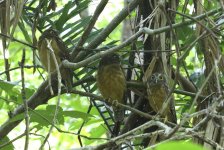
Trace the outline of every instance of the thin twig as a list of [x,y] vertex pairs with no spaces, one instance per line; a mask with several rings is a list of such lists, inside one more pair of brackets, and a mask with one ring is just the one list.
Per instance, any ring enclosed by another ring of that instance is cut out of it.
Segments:
[[[1,149],[8,145],[13,143],[15,141],[22,138],[24,136],[26,136],[26,130],[25,132],[21,134],[13,139],[1,145],[0,144],[0,149]],[[33,127],[31,130],[30,128],[30,131],[34,129]],[[29,134],[31,134],[30,132]]]
[[[47,55],[47,65],[48,79],[49,79],[48,82],[50,90],[51,95],[54,95],[54,93],[51,83],[52,83],[51,72],[51,63],[54,63],[52,62],[51,61],[51,49],[47,49],[46,53]],[[48,43],[50,42],[51,44],[52,41],[48,41],[48,39],[45,39],[46,43],[50,44]],[[54,52],[53,49],[52,52]]]
[[[100,52],[90,57],[76,63],[72,63],[67,60],[64,60],[62,63],[65,68],[70,68],[74,69],[74,70],[87,65],[91,63],[104,56],[117,51],[132,43],[135,40],[144,33],[146,34],[153,35],[158,34],[163,32],[168,31],[170,30],[170,26],[167,26],[163,27],[156,29],[153,30],[148,28],[144,28],[140,30],[133,35],[128,39],[121,44],[112,48],[109,49],[103,52]],[[199,20],[204,19],[202,18],[209,16],[207,15],[212,15],[215,13],[219,12],[221,10],[220,8],[208,12],[198,16],[194,17],[194,19]],[[192,20],[188,19],[187,18],[184,22],[173,24],[172,27],[174,29],[181,27],[185,25],[188,25],[194,23]],[[94,43],[92,47],[90,44],[87,48],[95,48],[95,44]],[[100,38],[101,40],[101,37]]]
[[25,85],[24,67],[25,61],[25,49],[23,49],[22,58],[20,65],[21,69],[22,86],[22,90],[21,93],[25,110],[24,112],[25,116],[25,121],[26,127],[25,132],[26,136],[24,150],[27,150],[29,145],[29,133],[30,129],[29,128],[29,123],[30,125],[29,119],[28,106],[26,98]]
[[[6,70],[2,72],[0,72],[0,75],[2,75],[6,73],[7,72],[13,71],[21,68],[22,67],[15,67],[13,68],[8,69],[10,70]],[[31,69],[35,67],[42,68],[42,66],[38,65],[25,66],[24,64],[23,68]]]
[[176,11],[168,8],[168,11],[170,11],[180,15],[187,18],[192,20],[196,22],[200,25],[206,30],[210,33],[212,34],[210,35],[213,35],[216,39],[217,37],[211,29],[206,27],[206,26],[197,20],[193,17],[187,15]]
[[[50,55],[53,59],[57,73],[58,83],[58,87],[57,102],[54,114],[53,120],[53,124],[55,124],[57,119],[58,111],[58,110],[60,103],[61,87],[61,76],[59,66],[55,55],[54,50],[51,45],[51,41],[49,41],[46,39],[45,39],[47,43],[47,46],[49,53],[50,51]],[[49,132],[43,142],[40,148],[40,149],[44,149],[43,148],[49,137],[54,127],[53,125],[52,125],[49,130]],[[50,63],[54,63],[52,62],[51,62],[47,65],[50,66]]]
[[22,44],[32,48],[35,49],[37,49],[37,47],[35,47],[29,44],[19,40],[15,38],[9,36],[2,33],[0,33],[0,36],[5,37],[11,40],[12,41],[14,41]]
[[170,128],[168,126],[161,122],[152,120],[148,122],[147,122],[144,124],[137,127],[136,128],[121,135],[112,139],[105,143],[99,145],[94,148],[95,149],[101,149],[112,146],[117,145],[119,145],[123,143],[124,141],[125,143],[125,137],[127,137],[135,135],[136,132],[141,132],[150,127],[154,126],[158,126],[164,130],[165,132],[169,132],[166,130],[170,130]]
[[[213,67],[209,73],[205,80],[199,89],[193,101],[189,110],[189,112],[193,112],[192,111],[197,100],[203,89],[208,82],[208,81],[211,77],[216,68],[216,66],[213,66]],[[184,115],[184,116],[180,123],[181,127],[187,120],[187,115]],[[220,55],[218,62],[221,60],[221,56]]]

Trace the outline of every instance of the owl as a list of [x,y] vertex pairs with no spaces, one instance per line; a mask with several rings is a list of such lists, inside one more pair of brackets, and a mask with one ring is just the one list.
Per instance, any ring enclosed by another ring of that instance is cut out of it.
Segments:
[[[56,70],[56,66],[53,58],[50,54],[48,47],[48,44],[46,40],[48,40],[49,41],[54,52],[55,57],[58,64],[59,65],[60,65],[62,61],[66,59],[69,60],[70,58],[69,53],[66,46],[63,42],[59,36],[57,31],[51,28],[43,32],[39,39],[38,43],[38,47],[39,57],[42,64],[45,70],[50,72],[51,73],[55,71]],[[62,82],[67,88],[67,90],[71,90],[72,88],[72,70],[71,70],[67,68],[60,68],[60,72],[62,77]],[[49,62],[48,63],[48,58],[50,58]],[[50,67],[50,70],[47,69]],[[47,56],[50,55],[49,57]]]
[[[124,96],[126,89],[126,81],[125,76],[120,64],[120,59],[118,55],[114,53],[111,54],[106,56],[105,56],[100,60],[99,67],[97,73],[96,79],[99,90],[104,98],[108,100],[116,100],[120,103],[124,104]],[[113,106],[114,116],[116,122],[122,122],[124,118],[124,112],[123,108]]]
[[[157,113],[161,110],[164,102],[167,98],[168,97],[169,89],[167,85],[166,79],[164,74],[155,72],[157,73],[152,74],[150,78],[149,78],[147,82],[148,86],[148,91],[147,89],[148,95],[148,97],[149,103],[153,110]],[[165,110],[162,116],[162,117],[167,119],[167,120],[171,122],[176,123],[176,114],[175,110],[174,99],[172,98],[169,104]]]

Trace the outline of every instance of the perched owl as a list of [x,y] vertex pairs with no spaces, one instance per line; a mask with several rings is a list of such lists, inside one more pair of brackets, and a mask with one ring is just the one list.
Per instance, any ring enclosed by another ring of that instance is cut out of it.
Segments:
[[[57,61],[57,62],[59,66],[64,59],[70,60],[66,45],[63,42],[59,36],[56,30],[55,30],[51,28],[43,32],[39,39],[38,44],[38,49],[40,60],[43,65],[45,70],[48,71],[49,64],[50,66],[50,70],[49,70],[51,73],[55,71],[56,70],[56,66],[53,58],[48,51],[49,51],[48,46],[46,39],[49,40],[50,43]],[[61,68],[60,71],[62,77],[62,81],[65,86],[70,90],[72,89],[72,71],[68,68]],[[50,59],[48,63],[48,55],[50,55]]]
[[[120,103],[124,104],[124,96],[126,89],[126,81],[125,76],[120,64],[120,60],[118,55],[114,53],[103,57],[100,61],[98,70],[96,78],[98,88],[102,95],[106,100],[115,100],[119,102]],[[119,130],[120,123],[123,121],[124,117],[124,109],[118,106],[113,106],[114,115],[115,123],[115,128],[118,128],[113,130]],[[120,131],[116,131],[114,132],[118,132]]]
[[[148,91],[148,97],[149,103],[153,110],[157,113],[162,109],[163,102],[167,99],[169,91],[164,74],[160,73],[155,73],[151,75],[151,76],[148,80],[148,88],[147,93]],[[175,123],[176,123],[177,119],[176,118],[176,114],[175,110],[174,99],[172,98],[169,105],[168,106],[165,110],[162,116],[163,117],[168,119],[168,121]]]

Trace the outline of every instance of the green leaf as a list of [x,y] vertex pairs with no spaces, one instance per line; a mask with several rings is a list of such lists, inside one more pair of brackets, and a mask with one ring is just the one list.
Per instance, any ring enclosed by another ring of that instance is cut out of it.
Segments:
[[2,147],[1,146],[11,141],[10,140],[8,137],[4,137],[4,138],[0,140],[0,149],[3,150],[14,150],[14,147],[12,143],[7,144],[6,146]]
[[[51,125],[54,118],[56,105],[48,105],[46,108],[46,110],[37,110],[29,111],[30,121],[30,122],[34,122],[39,124],[35,126],[37,127],[35,128],[42,128],[44,126],[48,127],[47,126]],[[64,117],[62,113],[63,111],[61,107],[58,107],[58,112],[56,120],[56,124],[60,124],[63,125],[64,123]],[[21,113],[10,119],[10,122],[14,122],[19,120],[23,120],[25,117],[24,113]]]
[[25,88],[26,97],[27,99],[31,97],[34,93],[35,92],[37,92],[33,89],[29,88]]
[[69,1],[64,7],[62,14],[58,20],[56,21],[55,26],[56,24],[56,29],[61,30],[66,21],[69,19],[68,14],[69,10],[75,6],[75,3],[71,1]]
[[11,91],[14,86],[18,85],[18,82],[10,82],[4,81],[0,81],[0,88],[7,92]]
[[176,142],[178,141],[173,141],[175,142],[169,142],[162,144],[161,144],[155,148],[157,149],[155,150],[202,150],[204,149],[200,146],[196,144],[190,142],[180,141]]
[[[51,124],[53,120],[55,112],[54,114],[54,112],[50,112],[47,110],[36,110],[34,114],[34,112],[31,113],[31,117],[30,122],[34,122],[38,123],[38,125],[42,127],[42,126],[46,126],[51,125]],[[62,124],[60,125],[64,124],[64,119],[63,115],[59,112],[58,112],[56,120],[56,124]]]
[[[21,93],[21,89],[14,89],[13,92],[14,93],[10,95],[14,100],[15,101],[20,104],[24,103],[23,102],[22,95],[19,93]],[[32,96],[35,91],[34,89],[26,88],[25,87],[25,92],[26,100]],[[18,96],[15,97],[15,92]]]
[[171,56],[170,58],[172,66],[173,64],[175,67],[177,63],[177,59],[175,57]]
[[[0,109],[2,109],[5,103],[5,101],[6,99],[2,97],[0,97]],[[0,96],[2,92],[3,91],[0,91]],[[2,99],[2,100],[1,101],[1,99]]]
[[[57,106],[55,105],[47,105],[46,109],[49,113],[50,112],[54,113],[56,109]],[[59,106],[58,107],[58,113],[62,113],[63,109]]]
[[[102,123],[97,123],[100,125],[98,125],[91,130],[90,133],[90,137],[89,135],[90,139],[92,136],[93,138],[96,137],[103,137],[101,136],[107,132],[107,129],[105,128],[106,127],[101,124]],[[95,142],[96,141],[92,140],[85,139],[84,142],[85,145],[89,145]],[[100,141],[103,142],[104,142],[104,140]]]
[[[78,6],[78,7],[75,8],[75,4],[76,6],[75,2],[70,1],[65,5],[63,10],[62,13],[62,14],[56,22],[55,25],[57,30],[58,29],[60,32],[66,22],[70,19],[77,15],[82,11],[87,8],[90,1],[88,0],[83,0],[85,1],[81,1]],[[73,9],[74,8],[76,9]]]
[[65,117],[80,118],[84,120],[91,118],[89,117],[94,117],[94,116],[89,114],[78,111],[63,111],[62,113],[64,116]]
[[20,114],[19,114],[10,119],[9,123],[10,122],[14,122],[19,120],[23,120],[25,117],[24,113]]
[[184,26],[180,28],[178,28],[176,29],[178,34],[178,38],[179,40],[184,41],[185,44],[185,41],[192,41],[193,36],[192,38],[192,36],[194,32],[193,31],[191,27],[189,26]]
[[[99,29],[95,31],[93,31],[91,32],[86,41],[87,43],[93,40],[102,30],[101,28],[99,31]],[[80,38],[81,37],[79,37],[75,39],[70,42],[71,43],[77,43]],[[74,39],[72,37],[76,36],[77,35],[72,35],[74,36],[70,37],[70,39]],[[74,47],[76,46],[72,46],[72,50]],[[68,40],[65,42],[68,43]],[[80,30],[80,32],[81,32],[81,31]]]
[[23,21],[19,21],[18,26],[19,24],[19,27],[21,30],[26,40],[27,41],[29,42],[27,43],[32,43],[32,41],[30,37],[31,37],[28,33]]
[[73,23],[70,23],[66,25],[63,29],[63,31],[68,30],[68,32],[64,35],[62,37],[63,39],[70,36],[72,34],[79,32],[79,30],[85,27],[89,22],[91,18],[92,17],[87,17],[83,19],[81,19]]

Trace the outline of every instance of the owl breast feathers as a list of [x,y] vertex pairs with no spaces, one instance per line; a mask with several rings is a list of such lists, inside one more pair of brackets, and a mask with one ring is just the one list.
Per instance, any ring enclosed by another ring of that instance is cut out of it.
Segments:
[[110,64],[112,65],[105,66],[99,71],[97,76],[98,80],[98,84],[97,84],[100,91],[103,97],[107,99],[117,100],[121,103],[123,103],[124,88],[126,87],[125,79],[122,71],[119,65],[115,64]]

